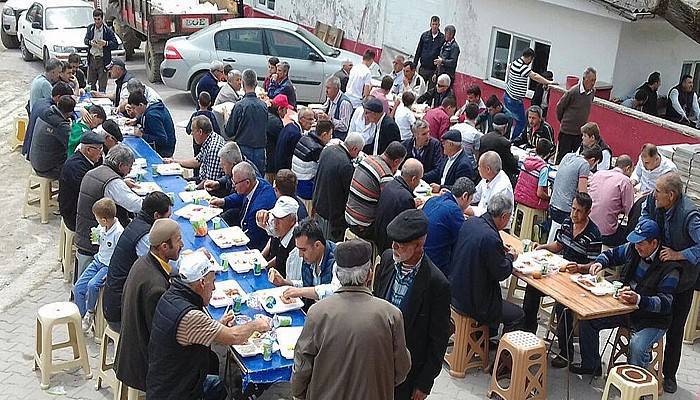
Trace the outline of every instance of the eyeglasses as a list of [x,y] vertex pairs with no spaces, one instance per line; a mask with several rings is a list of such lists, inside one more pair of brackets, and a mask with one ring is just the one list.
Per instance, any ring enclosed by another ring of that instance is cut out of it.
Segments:
[[251,180],[247,178],[236,182],[235,181],[233,182],[234,186],[235,186],[246,181],[247,181]]
[[445,88],[449,86],[447,85],[441,84],[437,84],[438,87]]

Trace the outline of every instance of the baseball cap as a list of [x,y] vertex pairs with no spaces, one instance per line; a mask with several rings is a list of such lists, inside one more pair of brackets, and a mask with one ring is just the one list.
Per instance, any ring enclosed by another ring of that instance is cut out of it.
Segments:
[[203,278],[211,270],[211,264],[205,255],[200,250],[183,257],[180,263],[179,270],[178,270],[181,280],[185,283],[193,283]]
[[278,94],[280,95],[275,96],[272,101],[271,103],[279,108],[283,108],[292,109],[294,108],[289,104],[287,96],[283,94]]
[[298,203],[294,198],[287,196],[280,196],[277,200],[274,207],[270,212],[275,218],[283,218],[289,215],[297,213],[299,207]]
[[105,69],[109,70],[110,69],[114,66],[119,66],[123,69],[126,69],[125,63],[124,60],[123,60],[119,58],[113,58],[110,64],[109,63]]
[[632,243],[635,244],[645,240],[659,239],[660,235],[660,231],[659,227],[655,221],[648,219],[641,219],[636,226],[632,232],[627,236],[627,240]]

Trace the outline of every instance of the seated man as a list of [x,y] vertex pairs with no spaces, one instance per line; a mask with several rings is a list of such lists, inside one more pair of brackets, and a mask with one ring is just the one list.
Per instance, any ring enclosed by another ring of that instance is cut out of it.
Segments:
[[476,176],[468,157],[463,148],[461,140],[461,132],[453,129],[446,132],[442,138],[444,157],[437,168],[425,174],[424,180],[431,184],[432,192],[437,193],[444,187],[449,189],[459,177],[467,177],[475,181]]
[[58,180],[60,177],[63,166],[67,159],[68,149],[68,142],[70,134],[71,116],[75,107],[76,103],[72,96],[65,95],[61,97],[56,105],[50,107],[37,121],[34,129],[31,147],[29,157],[32,167],[38,176]]
[[254,168],[257,176],[262,176],[253,164],[247,161],[241,153],[239,146],[234,142],[230,141],[225,143],[223,147],[219,150],[218,155],[219,161],[223,172],[222,176],[215,180],[206,180],[203,185],[204,189],[210,192],[213,196],[222,198],[234,193],[234,190],[232,180],[232,171],[234,166],[243,161],[247,162]]
[[492,197],[499,193],[503,193],[513,201],[514,197],[512,185],[506,174],[502,169],[501,158],[496,152],[491,151],[483,153],[479,159],[478,166],[479,175],[482,178],[476,186],[476,191],[473,198],[473,205],[469,207],[465,210],[465,214],[471,216],[479,216],[487,212],[488,205]]
[[449,268],[452,257],[453,248],[455,244],[460,230],[465,220],[464,210],[469,207],[475,191],[474,183],[469,178],[461,177],[456,180],[450,191],[446,191],[439,196],[431,197],[422,208],[428,219],[428,232],[425,244],[425,252],[437,267],[449,278],[450,274]]
[[479,217],[468,218],[459,231],[450,266],[450,277],[452,297],[452,304],[457,311],[497,330],[499,324],[503,323],[503,334],[520,328],[524,319],[523,311],[517,306],[502,299],[500,281],[507,279],[512,275],[512,264],[518,255],[513,248],[506,248],[498,232],[509,225],[513,206],[512,198],[502,194],[496,194],[489,203],[487,212]]
[[102,124],[103,122],[107,120],[107,116],[103,108],[98,105],[92,105],[84,112],[79,120],[72,123],[68,144],[68,157],[72,156],[81,139],[83,134],[96,128]]
[[602,236],[602,243],[607,246],[614,247],[624,244],[626,227],[619,223],[620,215],[628,216],[634,204],[634,188],[629,178],[633,171],[634,166],[630,157],[624,154],[617,157],[615,168],[608,170],[600,170],[589,179],[589,192],[593,202],[591,219],[600,229]]
[[223,208],[224,210],[233,209],[241,210],[234,215],[224,216],[227,223],[231,226],[238,225],[246,234],[250,240],[248,247],[260,250],[264,248],[268,239],[266,232],[256,224],[255,219],[258,210],[267,210],[273,208],[276,200],[275,192],[271,185],[263,179],[256,176],[255,169],[249,162],[241,162],[232,169],[232,184],[235,192],[223,198],[214,198],[208,203],[212,206]]
[[[601,235],[596,225],[590,220],[589,215],[591,211],[592,201],[587,193],[577,192],[574,197],[570,216],[566,218],[557,232],[555,241],[546,245],[535,244],[534,249],[543,249],[560,255],[566,260],[571,262],[568,267],[573,272],[577,263],[584,264],[594,259],[601,251]],[[524,329],[533,333],[537,332],[537,319],[542,293],[528,285],[525,291],[523,302],[523,309],[525,313],[525,324]],[[558,323],[557,332],[560,351],[559,356],[551,360],[551,365],[555,368],[563,368],[567,366],[568,355],[573,355],[573,344],[568,339],[568,335],[565,329],[565,325],[569,328],[573,326],[573,317],[567,310],[566,315],[566,323]],[[558,316],[562,315],[564,309],[560,304],[556,304],[554,311]]]
[[[216,180],[225,175],[218,155],[225,142],[221,136],[212,130],[212,125],[210,121],[206,116],[201,115],[192,118],[192,136],[195,143],[201,146],[200,152],[194,157],[187,159],[182,159],[164,158],[163,163],[176,163],[186,168],[199,169],[199,182],[205,182],[208,180]],[[205,186],[200,183],[200,188]]]
[[628,243],[606,251],[596,258],[595,262],[577,266],[580,273],[598,274],[605,268],[623,264],[620,280],[625,286],[619,291],[619,301],[629,305],[638,305],[639,309],[627,315],[581,321],[579,326],[582,363],[578,365],[571,365],[570,370],[577,374],[593,374],[597,376],[601,375],[601,357],[599,353],[599,330],[620,327],[630,328],[631,336],[629,343],[628,363],[645,369],[651,360],[651,346],[663,336],[671,323],[673,297],[679,281],[681,266],[677,261],[660,261],[661,245],[661,232],[656,222],[643,218],[627,238]]
[[414,136],[410,139],[403,141],[402,144],[406,149],[407,153],[407,158],[414,158],[420,161],[423,166],[425,174],[438,169],[443,158],[443,151],[441,141],[430,136],[430,128],[427,122],[421,119],[415,121],[411,127],[411,131]]
[[209,303],[214,288],[215,272],[210,270],[211,265],[205,257],[200,257],[198,262],[188,263],[181,266],[178,277],[173,278],[171,287],[165,292],[156,306],[152,324],[152,332],[148,346],[148,359],[146,381],[146,396],[150,399],[197,399],[222,400],[227,398],[226,387],[219,377],[208,373],[212,353],[210,347],[213,343],[228,346],[245,343],[253,332],[265,332],[271,329],[270,319],[266,316],[244,324],[231,326],[234,318],[233,312],[227,313],[218,321],[212,319],[204,309]]
[[475,120],[475,126],[483,132],[486,133],[493,131],[493,119],[496,114],[502,113],[509,119],[505,131],[508,133],[506,137],[510,138],[510,131],[511,133],[514,118],[513,114],[506,108],[503,105],[496,95],[492,95],[487,100],[485,104],[486,106],[486,110],[480,113]]
[[655,144],[647,143],[642,146],[640,155],[632,176],[631,181],[634,186],[640,184],[639,191],[642,193],[650,193],[655,189],[656,181],[663,175],[669,172],[676,171],[677,168],[673,161],[660,154]]
[[242,86],[242,74],[239,70],[233,69],[227,73],[226,80],[227,83],[221,88],[214,102],[214,106],[228,102],[237,103],[242,97],[240,93]]
[[492,126],[493,130],[482,136],[479,140],[479,153],[482,154],[489,151],[493,151],[499,154],[502,161],[502,169],[514,183],[516,177],[519,172],[518,163],[518,159],[511,153],[511,143],[509,139],[510,131],[507,130],[509,122],[508,118],[502,113],[498,113],[493,118]]
[[554,129],[544,119],[542,107],[533,104],[527,111],[527,116],[528,122],[525,130],[525,134],[521,136],[520,141],[515,145],[525,145],[525,147],[536,148],[539,140],[546,139],[553,143],[554,141]]
[[148,143],[153,145],[156,152],[162,157],[172,157],[175,149],[176,139],[173,121],[170,113],[164,104],[160,102],[149,104],[143,92],[134,92],[129,95],[128,102],[135,116],[141,120],[141,128],[134,129],[134,135],[142,138]]
[[72,94],[70,86],[62,82],[57,82],[52,88],[50,97],[38,99],[29,115],[29,120],[26,129],[22,149],[22,154],[26,156],[28,160],[31,148],[31,143],[36,123],[40,116],[44,115],[51,106],[56,105],[61,97],[65,95],[72,96]]
[[294,286],[284,291],[283,296],[288,299],[299,298],[314,300],[320,300],[334,293],[341,286],[335,274],[335,243],[325,238],[316,219],[307,218],[299,223],[294,229],[294,236],[295,248],[290,252],[286,265],[286,278],[274,268],[270,269],[268,277],[271,283],[276,286]]
[[258,226],[266,231],[270,238],[264,249],[262,250],[262,254],[268,261],[268,268],[273,268],[279,266],[282,276],[285,277],[287,259],[294,246],[292,242],[294,229],[297,225],[297,217],[298,203],[292,198],[288,196],[282,196],[277,199],[274,207],[270,210],[261,210],[256,213],[256,222]]
[[429,124],[431,137],[440,140],[446,131],[447,132],[450,128],[450,119],[455,114],[456,106],[456,101],[454,97],[445,97],[442,101],[439,107],[428,110],[422,119]]
[[451,88],[452,84],[452,80],[448,74],[442,74],[437,79],[436,86],[419,96],[416,102],[420,104],[428,104],[432,109],[440,106],[445,98],[450,97],[455,97],[454,93]]

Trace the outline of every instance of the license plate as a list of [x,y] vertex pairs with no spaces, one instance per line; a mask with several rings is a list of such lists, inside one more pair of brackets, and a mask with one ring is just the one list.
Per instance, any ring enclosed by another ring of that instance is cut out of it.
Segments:
[[182,29],[200,29],[209,26],[209,22],[208,18],[203,18],[190,17],[188,18],[182,18]]

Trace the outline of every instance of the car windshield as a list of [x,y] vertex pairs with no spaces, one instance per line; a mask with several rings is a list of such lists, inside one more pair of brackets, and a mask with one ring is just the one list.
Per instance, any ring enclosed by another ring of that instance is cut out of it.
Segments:
[[325,55],[334,57],[340,54],[340,51],[333,48],[325,43],[320,39],[305,29],[301,27],[299,27],[296,32],[307,40],[312,43],[315,48]]
[[91,7],[62,7],[60,8],[48,8],[46,11],[46,16],[45,29],[56,29],[85,28],[94,21],[92,16],[93,8]]

